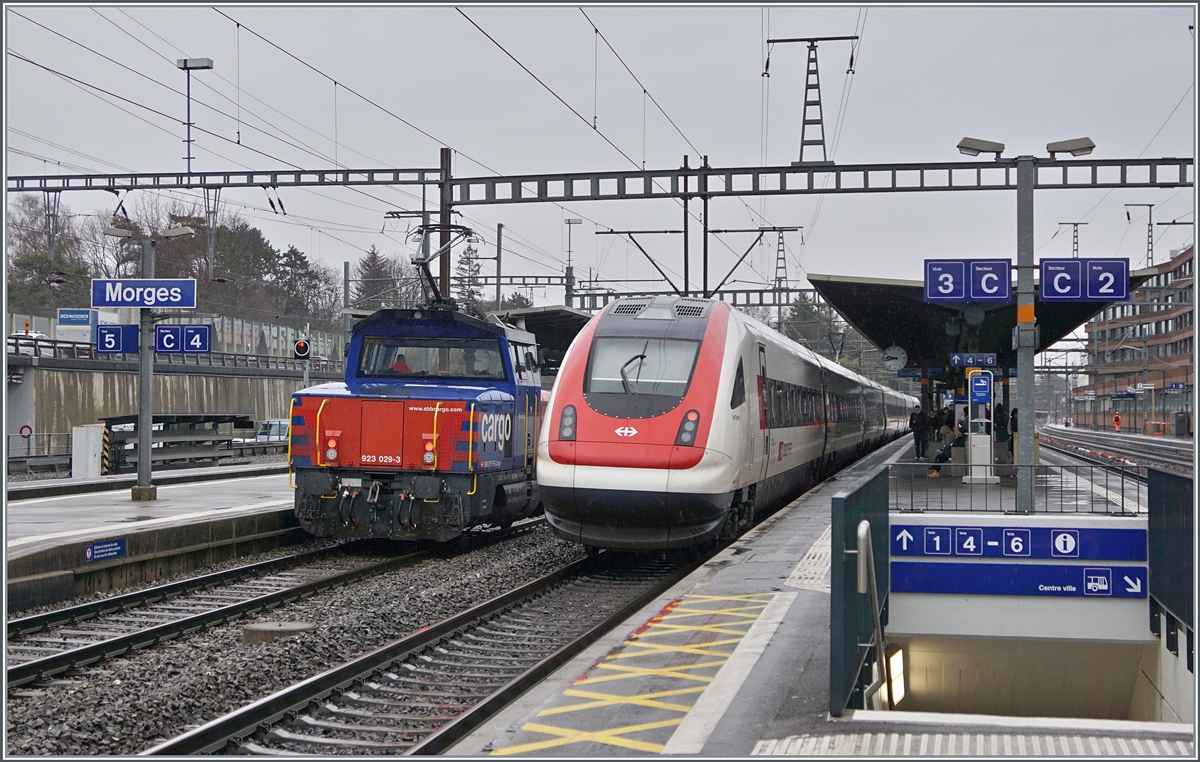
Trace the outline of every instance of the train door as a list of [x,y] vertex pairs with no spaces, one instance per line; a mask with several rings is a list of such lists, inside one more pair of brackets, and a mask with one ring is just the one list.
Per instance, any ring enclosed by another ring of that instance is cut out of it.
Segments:
[[768,396],[770,392],[770,386],[767,376],[766,349],[764,345],[758,344],[760,427],[763,440],[758,455],[761,459],[758,471],[758,481],[765,480],[770,459],[771,437],[770,423],[771,419],[769,414],[771,401]]

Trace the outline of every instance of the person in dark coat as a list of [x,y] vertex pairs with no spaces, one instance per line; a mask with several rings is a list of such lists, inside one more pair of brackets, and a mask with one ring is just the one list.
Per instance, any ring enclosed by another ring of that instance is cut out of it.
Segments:
[[916,449],[916,460],[924,460],[926,456],[926,445],[928,436],[929,420],[928,416],[918,403],[910,415],[909,426],[913,432]]

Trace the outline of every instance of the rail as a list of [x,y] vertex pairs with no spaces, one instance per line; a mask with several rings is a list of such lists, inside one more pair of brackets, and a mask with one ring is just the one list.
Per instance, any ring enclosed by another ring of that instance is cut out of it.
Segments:
[[[582,559],[493,599],[257,701],[141,752],[141,756],[198,754],[226,750],[262,754],[294,754],[280,748],[301,743],[325,753],[362,754],[364,748],[403,754],[440,754],[709,559],[710,553],[683,563],[669,564],[646,559],[636,564],[603,554],[597,558]],[[407,661],[414,660],[423,674],[415,682],[439,681],[440,716],[409,718],[424,721],[421,727],[383,728],[385,717],[364,715],[362,703],[347,711],[337,704],[341,696],[353,697],[373,691],[372,682],[387,683],[388,702],[429,700],[427,689],[410,693],[412,681],[404,675],[416,668]],[[354,718],[344,726],[358,738],[332,737],[325,733],[328,722],[308,712],[319,713],[323,704],[336,714]],[[481,653],[476,646],[462,653],[452,640],[471,639],[473,631],[484,627],[495,632],[499,645]],[[581,596],[592,602],[591,616],[568,627],[555,613],[578,609]],[[541,645],[523,642],[523,656],[514,659],[503,646],[534,634]],[[477,673],[464,682],[460,676],[463,659],[469,658],[486,679]],[[452,672],[440,672],[441,653],[451,652]],[[382,734],[393,737],[385,741],[359,740]],[[480,664],[494,651],[493,664]]]
[[1038,434],[1042,445],[1065,451],[1071,451],[1082,457],[1107,462],[1121,462],[1152,467],[1160,465],[1178,468],[1192,469],[1194,465],[1193,441],[1189,439],[1178,439],[1132,434],[1117,434],[1110,432],[1098,432],[1059,426],[1047,426]]
[[[876,661],[881,667],[878,677],[864,690],[864,700],[868,700],[886,684],[889,710],[895,706],[888,660],[882,656],[886,651],[886,647],[880,613],[875,564],[871,534],[871,523],[864,519],[858,524],[856,553],[857,569],[857,589],[860,594],[869,594],[873,626]],[[870,648],[872,644],[858,644]]]

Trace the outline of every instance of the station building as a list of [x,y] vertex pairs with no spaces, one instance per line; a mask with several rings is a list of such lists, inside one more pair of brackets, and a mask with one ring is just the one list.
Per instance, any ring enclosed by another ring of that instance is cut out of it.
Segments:
[[1072,396],[1073,425],[1096,429],[1112,429],[1114,412],[1122,416],[1122,430],[1173,436],[1189,436],[1193,430],[1192,394],[1195,378],[1193,245],[1171,251],[1168,261],[1138,272],[1154,274],[1132,291],[1130,302],[1109,305],[1086,324],[1087,339],[1092,361],[1089,365],[1088,384],[1074,389]]

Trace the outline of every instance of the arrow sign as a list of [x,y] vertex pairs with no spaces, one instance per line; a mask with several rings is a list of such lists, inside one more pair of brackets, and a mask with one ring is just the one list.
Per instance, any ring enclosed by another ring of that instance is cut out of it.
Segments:
[[898,534],[896,538],[901,544],[903,550],[907,550],[909,542],[916,538],[905,529]]
[[1128,575],[1123,575],[1123,578],[1127,585],[1126,592],[1133,593],[1141,593],[1141,579],[1132,580]]

